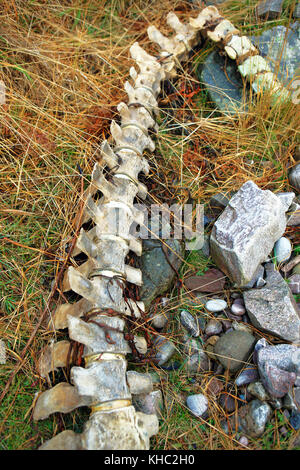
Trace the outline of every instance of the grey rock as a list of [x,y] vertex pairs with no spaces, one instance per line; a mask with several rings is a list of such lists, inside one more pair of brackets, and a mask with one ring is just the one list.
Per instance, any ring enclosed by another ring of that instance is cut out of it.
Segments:
[[285,210],[279,199],[268,190],[261,190],[253,181],[247,181],[240,189],[230,202],[213,226],[211,237],[211,256],[219,268],[238,286],[245,286],[255,275],[260,264],[265,261],[272,250],[275,242],[284,232],[286,225]]
[[200,349],[200,351],[196,353],[189,357],[185,363],[185,370],[189,373],[196,373],[205,372],[209,371],[209,361],[208,357],[204,351]]
[[168,320],[167,314],[165,313],[158,313],[153,316],[151,316],[151,322],[154,328],[161,329],[167,324]]
[[262,348],[258,351],[257,358],[258,368],[262,383],[270,395],[277,398],[283,397],[293,386],[300,371],[300,357],[299,350],[296,346],[284,344]]
[[183,338],[183,351],[185,355],[191,356],[196,353],[203,350],[202,341],[198,338],[192,338],[187,334],[185,334]]
[[185,310],[182,310],[180,314],[180,320],[183,327],[188,331],[191,336],[195,337],[199,336],[200,332],[200,330],[198,322],[191,313]]
[[257,6],[257,15],[260,17],[266,17],[266,19],[274,19],[279,17],[282,11],[282,8],[283,0],[262,0]]
[[284,206],[286,211],[288,211],[293,202],[295,198],[295,193],[293,192],[283,192],[281,193],[276,193],[276,196],[279,197],[279,198],[281,202]]
[[264,277],[264,268],[261,264],[257,269],[251,280],[243,287],[247,289],[252,288],[256,286],[257,287],[261,287],[262,282],[263,280],[263,285],[265,284]]
[[294,203],[296,204],[293,204],[289,211],[288,216],[287,222],[287,226],[296,226],[300,225],[300,204]]
[[148,394],[132,395],[132,403],[136,410],[146,414],[156,414],[160,418],[163,408],[163,401],[162,394],[160,390],[155,390]]
[[261,401],[266,401],[270,400],[270,396],[263,385],[260,381],[256,381],[254,382],[249,384],[247,388],[247,391],[254,397]]
[[156,359],[158,360],[158,364],[159,366],[164,364],[171,358],[174,353],[176,349],[173,343],[162,336],[157,336],[153,342],[153,345],[156,351]]
[[[167,244],[167,257],[170,263],[178,270],[182,263],[181,259],[184,254],[184,246],[180,240],[164,240],[164,244],[162,241],[155,239],[147,239],[143,241],[143,252],[140,258],[140,268],[142,272],[143,280],[143,284],[140,289],[141,300],[145,303],[147,309],[151,303],[155,298],[164,293],[170,288],[176,275],[167,260],[164,252],[162,249],[163,245]],[[158,228],[161,228],[161,223],[158,218],[154,217],[151,220],[151,230],[155,233],[159,233]],[[169,223],[165,222],[165,228],[171,227]]]
[[248,359],[254,347],[255,339],[252,335],[247,332],[241,331],[231,331],[226,333],[219,338],[214,347],[214,352],[219,361],[225,367],[231,372],[235,372],[239,370],[244,364]]
[[300,163],[299,163],[290,171],[289,176],[289,181],[292,187],[298,191],[296,192],[300,192]]
[[258,437],[262,435],[265,429],[265,427],[271,416],[272,412],[271,408],[269,404],[265,402],[261,402],[260,400],[252,400],[249,404],[242,407],[239,412],[239,420],[240,426],[246,435],[253,437]]
[[240,321],[236,321],[236,320],[232,322],[232,328],[237,331],[243,331],[252,334],[252,328],[250,326],[246,325],[239,320]]
[[250,384],[258,379],[258,372],[256,368],[252,367],[247,367],[249,368],[245,368],[239,375],[235,381],[236,386],[240,387],[241,386],[245,385]]
[[258,289],[252,289],[244,293],[244,301],[248,315],[253,325],[257,328],[277,336],[287,341],[296,342],[300,339],[300,319],[296,303],[288,286],[278,271],[273,272],[267,271],[267,283],[265,287]]
[[222,331],[222,325],[221,321],[215,320],[213,319],[208,322],[205,329],[205,333],[210,336],[213,335],[217,335],[221,333]]
[[274,246],[274,251],[277,263],[280,263],[284,261],[288,261],[291,255],[292,251],[292,247],[291,243],[289,239],[285,237],[282,237],[278,240],[277,240]]
[[153,384],[151,375],[146,373],[141,373],[134,371],[127,371],[126,375],[130,393],[132,394],[136,394],[147,393],[151,392],[153,388]]
[[[246,103],[249,98],[249,94],[245,88],[243,81],[238,72],[235,61],[220,55],[216,50],[206,57],[204,64],[196,71],[199,78],[205,85],[208,91],[209,96],[216,106],[226,114],[230,113],[233,114],[247,111]],[[259,47],[262,56],[270,59],[269,64],[271,70],[277,74],[276,69],[280,80],[286,87],[295,73],[300,61],[300,39],[298,33],[297,22],[287,30],[284,26],[277,26],[263,32],[260,36],[250,37],[253,43]]]
[[207,416],[208,406],[208,401],[206,397],[202,394],[195,394],[197,395],[192,395],[188,396],[186,402],[187,406],[189,409],[195,416],[204,418],[204,420]]
[[293,294],[300,294],[300,274],[293,274],[289,279],[289,284],[288,284],[290,289]]

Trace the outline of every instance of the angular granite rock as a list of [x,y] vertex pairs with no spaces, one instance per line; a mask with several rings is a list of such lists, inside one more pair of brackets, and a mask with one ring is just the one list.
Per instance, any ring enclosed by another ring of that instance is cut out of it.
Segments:
[[300,375],[300,350],[296,345],[283,344],[272,346],[267,346],[260,349],[257,354],[257,360],[259,375],[264,386],[271,396],[279,398],[283,397],[291,388],[294,384],[296,380]]
[[300,319],[296,303],[290,290],[287,284],[278,271],[267,271],[267,282],[265,287],[258,289],[254,289],[244,292],[244,300],[247,312],[252,323],[255,327],[277,336],[287,341],[296,342],[300,340]]
[[254,437],[258,437],[264,433],[265,427],[267,423],[271,417],[272,412],[271,408],[268,403],[257,400],[252,400],[249,404],[242,407],[239,412],[239,423],[242,431],[249,436]]
[[219,268],[239,287],[245,286],[252,279],[261,263],[265,261],[272,250],[275,242],[282,236],[286,227],[285,209],[278,197],[268,190],[261,190],[253,181],[247,181],[230,201],[224,211],[214,224],[210,240],[211,256]]

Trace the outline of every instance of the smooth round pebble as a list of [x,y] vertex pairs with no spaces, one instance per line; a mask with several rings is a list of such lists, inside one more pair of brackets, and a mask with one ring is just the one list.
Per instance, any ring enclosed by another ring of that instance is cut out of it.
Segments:
[[221,299],[212,299],[207,302],[206,302],[205,306],[207,310],[213,313],[219,312],[224,310],[227,306],[227,302]]
[[246,438],[248,437],[243,436],[239,439],[239,443],[245,446],[248,446],[249,442],[250,441]]
[[285,237],[281,237],[275,244],[274,247],[274,251],[276,259],[277,262],[280,263],[284,261],[287,261],[290,257],[292,252],[292,248],[291,243],[289,239]]
[[217,335],[221,333],[222,331],[222,323],[219,321],[211,319],[207,324],[205,329],[205,333],[210,336],[213,335]]
[[235,315],[241,316],[245,314],[246,310],[244,306],[238,303],[234,302],[231,307],[231,312]]

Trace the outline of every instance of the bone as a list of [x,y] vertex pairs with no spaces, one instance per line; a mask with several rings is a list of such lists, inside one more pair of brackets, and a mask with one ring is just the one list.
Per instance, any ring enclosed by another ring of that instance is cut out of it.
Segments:
[[49,344],[45,349],[42,354],[39,361],[38,367],[41,378],[47,378],[50,372],[57,371],[57,367],[65,367],[68,365],[67,360],[70,347],[70,342],[65,340],[58,342]]
[[86,406],[90,406],[91,402],[90,398],[79,395],[75,387],[65,382],[63,382],[50,389],[42,393],[38,398],[34,408],[33,417],[35,421],[47,419],[52,414],[57,412],[64,413],[68,413],[79,407]]
[[54,450],[82,450],[81,439],[81,435],[77,434],[73,431],[69,430],[65,430],[46,442],[40,446],[38,450],[47,450],[45,451]]

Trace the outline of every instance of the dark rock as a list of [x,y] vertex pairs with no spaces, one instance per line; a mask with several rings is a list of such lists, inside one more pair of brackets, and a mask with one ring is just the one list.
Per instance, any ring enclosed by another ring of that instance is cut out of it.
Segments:
[[162,394],[160,390],[156,390],[146,394],[132,395],[132,403],[136,410],[146,414],[156,414],[160,418],[163,408],[163,401]]
[[214,347],[214,352],[219,361],[225,367],[231,372],[235,372],[239,370],[244,364],[248,359],[254,347],[255,342],[255,338],[250,334],[246,332],[242,331],[230,331],[232,332],[227,332],[219,338]]
[[221,380],[216,378],[217,377],[212,377],[208,384],[207,388],[206,390],[209,395],[213,396],[217,396],[221,393],[224,388],[224,384]]
[[153,345],[156,352],[156,359],[158,360],[158,364],[159,366],[163,365],[171,358],[174,353],[176,349],[173,343],[165,338],[166,337],[160,336],[158,334],[153,342]]
[[267,19],[274,19],[279,17],[282,11],[282,8],[283,0],[263,0],[257,5],[257,9],[256,9],[258,17],[263,17]]
[[196,318],[189,312],[185,310],[182,310],[180,314],[180,320],[182,325],[188,332],[191,336],[195,337],[199,336],[200,332],[200,330],[198,322]]
[[200,350],[188,358],[186,362],[185,363],[185,368],[188,373],[196,373],[205,372],[209,371],[209,361],[208,357],[204,351]]
[[257,359],[258,351],[263,348],[268,346],[268,343],[265,338],[260,338],[262,339],[258,340],[254,348],[253,356],[253,360],[254,364],[257,364]]
[[[227,113],[246,112],[247,108],[245,104],[249,96],[246,88],[237,68],[235,61],[220,55],[217,51],[213,51],[206,59],[201,71],[197,72],[201,81],[205,84],[211,99],[222,112]],[[272,71],[277,74],[278,64],[279,62],[278,78],[286,87],[295,73],[300,61],[300,41],[297,30],[297,23],[291,26],[286,35],[286,28],[283,26],[277,26],[265,31],[259,36],[250,38],[254,44],[259,48],[263,57],[270,57],[269,65]]]
[[249,368],[245,368],[239,375],[235,381],[236,386],[240,387],[241,386],[249,384],[252,382],[256,381],[258,378],[258,372],[256,368],[252,367],[247,367]]
[[[164,293],[170,288],[176,275],[167,260],[178,270],[182,263],[181,259],[184,254],[184,246],[180,240],[164,240],[164,242],[159,240],[149,239],[147,240],[143,240],[143,252],[140,261],[140,267],[143,277],[143,284],[140,289],[140,296],[147,309],[151,303],[155,298]],[[167,258],[162,248],[166,244],[168,245],[167,252]]]
[[247,391],[254,397],[261,401],[267,401],[271,398],[270,397],[263,385],[260,381],[255,381],[257,382],[250,383],[247,388]]
[[221,395],[219,402],[221,406],[226,412],[230,413],[234,412],[237,407],[238,409],[238,400],[236,400],[231,396],[225,393]]
[[207,323],[205,330],[205,333],[209,336],[215,335],[219,335],[222,331],[222,325],[221,321],[220,321],[212,319]]
[[296,410],[293,410],[291,413],[290,419],[290,423],[292,427],[296,430],[299,430],[300,428],[300,411]]
[[226,276],[220,271],[214,268],[207,270],[203,275],[199,276],[192,276],[184,280],[185,286],[189,291],[194,292],[214,293],[218,292],[222,292],[225,284]]

